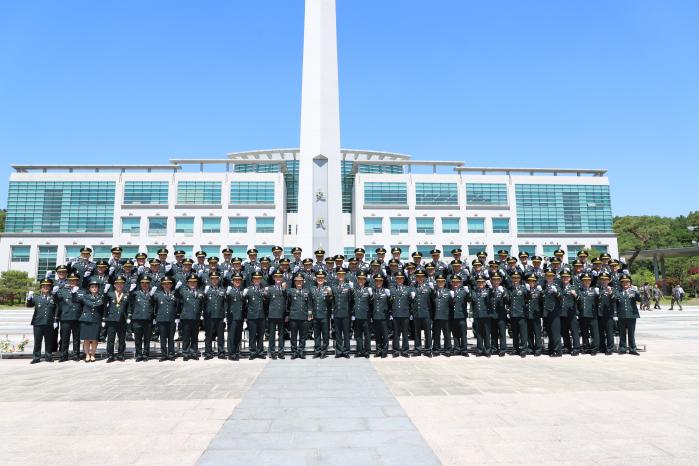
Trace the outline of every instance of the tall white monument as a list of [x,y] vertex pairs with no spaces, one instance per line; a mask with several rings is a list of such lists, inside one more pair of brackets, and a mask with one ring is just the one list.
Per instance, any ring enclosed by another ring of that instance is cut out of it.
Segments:
[[342,253],[346,228],[343,224],[342,205],[341,160],[337,49],[335,0],[306,0],[303,65],[301,121],[298,208],[298,241],[306,257],[311,257],[314,250],[322,246],[328,254]]

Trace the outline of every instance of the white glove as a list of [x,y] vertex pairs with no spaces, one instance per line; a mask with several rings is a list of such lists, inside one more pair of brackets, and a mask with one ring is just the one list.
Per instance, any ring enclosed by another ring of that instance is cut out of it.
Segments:
[[152,289],[151,287],[150,294],[149,292],[150,296],[154,296],[155,292],[156,292],[156,288],[154,286]]
[[353,282],[349,282],[350,283],[348,283],[351,290],[352,288],[353,290],[354,286]]
[[247,295],[248,291],[248,290],[246,287],[243,291],[242,296],[245,297]]
[[104,322],[102,322],[101,325],[102,328],[106,327],[106,323]]
[[76,286],[73,286],[71,289],[71,293],[78,293],[76,292],[80,289]]
[[56,322],[53,323],[53,328],[56,329],[58,328],[58,323]]
[[136,284],[134,283],[130,285],[129,291],[133,291],[136,287]]
[[411,320],[413,320],[413,315],[410,315],[409,320],[413,321]]
[[113,266],[109,268],[108,274],[111,275],[114,273],[115,269]]
[[157,324],[157,320],[155,319],[153,319],[153,325],[156,325]]
[[600,292],[599,293],[599,288],[594,288],[595,295],[598,296],[599,296]]
[[542,287],[539,285],[537,285],[536,290],[538,291],[542,291]]
[[180,323],[180,319],[178,317],[176,320],[175,318],[175,323],[178,324]]
[[368,288],[368,290],[369,296],[373,296],[373,290],[372,288]]
[[226,290],[226,293],[229,294],[231,293],[233,289],[232,286],[228,286]]
[[104,288],[104,292],[107,293],[111,287],[111,285],[109,284],[105,284]]
[[52,293],[54,294],[58,292],[59,290],[59,288],[56,284],[52,289]]
[[32,290],[28,291],[27,296],[27,300],[33,299],[34,293],[34,291],[30,291]]
[[182,286],[182,282],[180,281],[178,281],[175,287],[175,290],[177,290]]
[[389,320],[393,321],[391,320],[393,320],[393,316],[391,316],[393,315],[389,316]]
[[499,292],[504,292],[504,290],[503,286],[498,286],[498,288],[497,288]]
[[91,270],[90,272],[89,270],[85,272],[83,277],[86,278],[88,278],[91,274]]
[[389,298],[391,294],[389,289],[385,289],[386,293],[386,294]]
[[208,285],[206,285],[204,291],[205,294],[208,293],[208,292],[210,288],[210,286]]
[[204,318],[203,313],[200,317],[200,321],[201,319],[203,322]]
[[411,298],[414,299],[416,295],[417,294],[413,291],[411,291],[410,294]]
[[453,290],[450,290],[450,295],[453,299],[455,295],[455,294]]
[[142,274],[145,269],[145,266],[139,266],[138,269],[138,275]]
[[170,270],[172,269],[172,265],[171,264],[167,264],[165,268],[166,273],[171,271]]
[[525,284],[525,286],[527,290],[531,290],[531,288],[529,284],[527,284],[529,283]]

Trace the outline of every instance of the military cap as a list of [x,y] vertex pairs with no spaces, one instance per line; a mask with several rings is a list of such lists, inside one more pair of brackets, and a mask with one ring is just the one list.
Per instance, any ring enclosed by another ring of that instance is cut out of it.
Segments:
[[561,278],[562,277],[571,277],[572,275],[569,271],[565,270],[560,273]]
[[429,263],[424,267],[427,269],[435,269],[435,265],[430,263]]
[[140,279],[139,280],[140,283],[144,283],[145,282],[149,283],[152,281],[150,277],[147,275],[142,275]]
[[451,255],[460,254],[462,253],[462,249],[460,248],[455,248],[450,251]]
[[48,285],[53,286],[54,282],[52,279],[48,278],[44,278],[40,283],[41,286]]
[[482,266],[483,264],[480,260],[476,259],[475,258],[472,262],[472,266]]
[[96,277],[91,277],[88,283],[88,286],[97,285],[97,286],[101,285],[101,281]]
[[317,278],[326,278],[327,276],[326,272],[321,270],[317,272],[316,271],[315,276]]
[[336,274],[346,274],[347,272],[347,268],[346,270],[343,266],[342,268],[339,268],[336,272]]
[[158,259],[154,258],[149,261],[149,265],[153,266],[156,265],[160,265],[161,263],[162,262]]
[[68,267],[65,265],[58,265],[60,266],[56,267],[56,272],[68,272]]
[[378,274],[378,273],[373,275],[373,280],[376,281],[384,281],[384,278],[382,274]]
[[375,259],[370,262],[370,266],[380,266],[381,264],[381,262]]
[[187,278],[187,282],[191,282],[193,281],[198,282],[199,280],[198,276],[195,274],[189,274]]
[[457,281],[462,282],[462,278],[457,275],[453,275],[452,274],[451,279],[452,282]]
[[553,254],[555,255],[553,256],[564,256],[566,252],[559,248],[560,249],[555,250]]
[[292,254],[301,253],[302,253],[302,248],[298,247],[293,247],[291,250]]
[[603,260],[607,260],[611,259],[611,255],[608,253],[604,253],[599,257]]
[[173,281],[169,276],[165,276],[161,281],[161,284],[172,284],[173,282]]
[[264,276],[258,271],[256,271],[252,273],[251,278],[255,279],[256,278],[262,279],[261,278]]
[[126,281],[125,277],[123,275],[119,275],[115,278],[114,282],[115,284],[118,283],[125,283]]
[[486,281],[484,277],[481,275],[479,275],[476,280],[476,282],[484,282]]
[[296,281],[298,280],[303,281],[305,280],[303,276],[303,275],[297,273],[296,275],[295,273],[293,280]]
[[532,257],[532,262],[543,262],[543,258],[540,256],[535,255],[535,256]]
[[507,250],[501,249],[500,251],[499,249],[497,254],[502,256],[502,255],[506,256],[510,254],[509,253]]
[[510,274],[511,278],[520,278],[522,277],[520,272],[519,271],[515,271]]
[[493,279],[501,279],[503,278],[501,274],[498,272],[496,272],[490,275],[490,277],[491,281]]
[[169,254],[169,250],[166,248],[159,248],[157,252],[158,255],[165,255]]
[[283,250],[283,248],[279,246],[273,246],[272,248],[272,252],[282,252]]
[[402,253],[402,249],[399,247],[392,247],[391,249],[391,253]]
[[97,267],[108,267],[109,265],[110,264],[106,261],[107,260],[101,259],[97,261],[96,264]]
[[275,272],[273,274],[274,277],[279,277],[283,276],[283,273],[279,270],[275,270]]
[[190,258],[186,258],[182,261],[183,265],[191,265],[195,262]]
[[437,249],[433,249],[430,251],[430,255],[436,255],[441,254],[441,250]]
[[527,276],[527,281],[538,281],[538,277],[532,274],[531,274]]
[[392,265],[396,265],[396,266],[401,262],[397,259],[393,258],[388,261],[389,266]]
[[290,260],[287,258],[283,258],[279,260],[280,265],[286,265],[290,264]]
[[424,271],[423,270],[419,270],[415,272],[415,276],[418,277],[420,276],[425,277],[426,275]]
[[446,281],[446,276],[442,274],[441,274],[436,277],[436,281]]
[[581,276],[581,280],[592,280],[592,276],[588,273],[583,273]]
[[579,251],[578,250],[577,255],[579,257],[588,257],[589,255],[589,253],[585,250],[583,249]]
[[72,272],[67,276],[67,280],[80,280],[80,276],[78,275],[74,272]]
[[480,250],[482,251],[477,252],[476,256],[479,257],[487,257],[488,255],[488,253],[484,250]]
[[358,280],[360,278],[366,279],[367,277],[367,276],[366,272],[362,271],[359,271],[356,276]]
[[233,250],[229,248],[225,248],[221,250],[221,253],[224,255],[230,254],[231,255],[233,254]]
[[601,258],[600,257],[596,257],[592,259],[592,263],[595,264],[601,264],[602,262]]
[[115,246],[111,248],[111,252],[114,253],[122,253],[123,251],[123,249],[119,246]]
[[417,267],[415,263],[411,261],[412,262],[407,262],[405,265],[406,268],[413,269]]
[[354,252],[355,254],[360,253],[364,254],[365,253],[365,249],[360,247],[359,248],[355,248]]
[[128,267],[132,267],[134,266],[134,262],[130,260],[127,260],[123,262],[122,267],[126,268]]
[[584,266],[583,262],[579,260],[576,259],[573,263],[573,266],[576,267],[580,267]]
[[325,257],[324,260],[325,263],[334,263],[334,261],[335,261],[333,257],[327,256],[329,257]]
[[[212,279],[215,278],[220,279],[221,277],[220,273],[217,271],[213,271],[209,273],[209,277]],[[253,276],[254,278],[254,273]]]
[[260,259],[260,263],[270,263],[271,261],[271,259],[270,258],[265,256]]
[[174,256],[177,257],[185,256],[186,254],[187,253],[183,250],[175,250],[174,252]]
[[91,253],[93,252],[92,248],[88,247],[83,247],[80,249],[80,253]]
[[407,278],[405,274],[402,272],[397,272],[394,276],[394,278],[398,279],[399,278],[403,279]]
[[499,263],[498,262],[494,260],[490,260],[488,263],[489,266],[492,267],[498,267],[499,265]]
[[219,258],[216,256],[210,256],[209,258],[208,256],[207,262],[211,263],[212,262],[219,262]]
[[318,256],[322,256],[325,255],[325,250],[321,249],[317,249],[314,253],[314,255]]
[[459,259],[455,259],[451,261],[451,265],[454,266],[456,265],[461,266],[463,263],[463,261]]
[[195,255],[197,257],[205,257],[207,256],[206,252],[199,250],[201,251],[197,251]]
[[615,259],[611,259],[609,262],[610,265],[618,265],[620,264],[619,260]]
[[247,254],[249,255],[258,254],[258,250],[255,248],[251,248],[247,250]]
[[411,254],[411,257],[416,258],[422,258],[422,254],[421,253],[416,251]]
[[302,264],[305,265],[313,264],[313,260],[310,258],[306,258],[302,260]]
[[601,280],[611,280],[611,275],[607,272],[603,272],[597,277]]
[[135,255],[136,260],[137,259],[143,259],[143,260],[147,259],[147,254],[142,252],[140,252]]
[[243,278],[242,274],[238,272],[237,272],[232,275],[232,280],[242,280]]
[[335,261],[344,261],[345,259],[344,255],[338,254],[339,255],[335,255],[334,258]]
[[550,260],[551,264],[561,264],[561,259],[557,257],[555,257]]
[[517,261],[518,260],[514,257],[508,257],[506,261],[508,263],[516,263]]
[[554,276],[555,274],[552,270],[548,269],[545,271],[545,275],[548,276]]
[[235,257],[231,259],[231,263],[234,264],[238,263],[238,264],[242,263],[242,258],[239,257]]
[[632,280],[630,276],[625,274],[620,278],[620,282],[631,282]]
[[376,254],[386,254],[387,251],[386,250],[384,247],[378,247],[380,248],[376,248],[375,251]]
[[529,258],[529,255],[527,251],[522,251],[518,253],[520,258],[524,257]]

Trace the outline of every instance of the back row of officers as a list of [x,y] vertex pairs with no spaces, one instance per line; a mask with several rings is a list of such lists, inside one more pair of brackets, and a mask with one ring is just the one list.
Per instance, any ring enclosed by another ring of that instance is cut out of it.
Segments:
[[[431,261],[423,261],[420,253],[413,253],[411,262],[400,261],[401,248],[392,248],[392,259],[385,261],[386,249],[376,249],[377,260],[364,261],[364,249],[358,248],[348,261],[341,255],[326,258],[323,250],[315,251],[316,260],[301,258],[301,248],[292,249],[293,259],[284,258],[280,247],[273,248],[274,258],[257,258],[258,251],[250,248],[247,261],[233,257],[230,248],[222,251],[223,261],[199,251],[194,262],[181,251],[175,251],[176,262],[167,262],[168,249],[160,249],[156,260],[139,253],[134,261],[121,259],[121,247],[113,247],[111,260],[91,261],[91,248],[81,248],[81,257],[59,267],[41,282],[41,292],[27,294],[27,305],[34,308],[34,362],[40,362],[42,339],[46,349],[45,360],[51,360],[52,347],[60,328],[59,361],[69,360],[69,341],[73,340],[73,359],[80,360],[79,340],[85,341],[85,362],[93,361],[100,333],[107,338],[107,362],[124,361],[126,331],[134,332],[136,361],[149,360],[151,335],[155,328],[160,340],[160,361],[175,360],[174,331],[180,333],[183,360],[197,359],[200,325],[205,331],[204,359],[223,358],[239,361],[244,322],[249,333],[249,358],[285,358],[285,333],[290,332],[291,359],[305,358],[305,340],[314,334],[314,358],[326,358],[333,328],[335,357],[350,357],[350,332],[356,340],[355,357],[370,357],[372,332],[376,342],[375,357],[451,355],[468,356],[467,320],[471,318],[477,356],[506,355],[508,332],[512,339],[512,354],[522,356],[544,354],[543,335],[547,336],[547,355],[559,358],[564,351],[572,355],[620,352],[638,355],[634,336],[640,296],[623,264],[606,255],[590,260],[586,251],[580,251],[572,265],[563,262],[561,249],[545,262],[541,257],[521,253],[518,260],[499,250],[498,259],[486,262],[487,254],[481,251],[469,266],[461,261],[461,249],[452,249],[453,260],[443,263],[440,250],[431,250]],[[614,343],[615,323],[620,333],[618,348]],[[266,333],[269,341],[266,352],[263,342]],[[414,337],[414,348],[409,347],[409,336]],[[388,347],[392,332],[392,352]]]

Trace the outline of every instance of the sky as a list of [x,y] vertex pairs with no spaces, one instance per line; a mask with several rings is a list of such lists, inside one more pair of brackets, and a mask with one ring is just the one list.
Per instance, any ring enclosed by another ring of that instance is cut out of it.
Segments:
[[[614,214],[678,216],[699,209],[696,192],[699,139],[699,2],[692,0],[493,0],[337,0],[342,146],[347,148],[395,151],[422,160],[463,160],[468,166],[608,168]],[[0,206],[5,206],[11,163],[166,163],[171,158],[222,158],[226,152],[299,146],[304,4],[302,0],[209,0],[202,2],[166,0],[66,0],[0,1]]]

